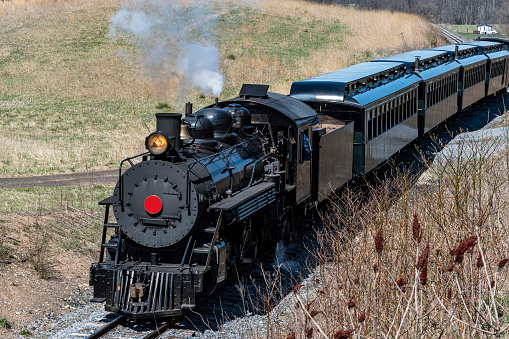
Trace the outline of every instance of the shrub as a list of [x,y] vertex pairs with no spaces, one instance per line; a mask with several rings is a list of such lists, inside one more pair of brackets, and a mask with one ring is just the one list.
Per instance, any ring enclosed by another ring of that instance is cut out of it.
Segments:
[[41,279],[49,279],[53,276],[54,272],[54,263],[50,260],[49,244],[47,240],[45,234],[41,235],[36,235],[33,243],[26,256],[25,261],[29,262],[34,270],[36,271]]
[[11,326],[9,322],[8,322],[6,318],[0,318],[0,327],[8,329],[12,327]]
[[26,330],[22,330],[20,333],[20,335],[27,336],[32,336],[32,333],[28,330],[24,329]]
[[331,199],[330,208],[322,214],[324,228],[318,231],[318,248],[312,248],[319,264],[314,270],[314,276],[303,285],[299,284],[287,298],[291,315],[278,317],[274,312],[268,322],[272,338],[284,333],[290,337],[303,338],[313,333],[329,338],[386,337],[449,337],[456,332],[457,337],[505,336],[509,328],[508,312],[509,300],[508,279],[509,230],[503,222],[509,219],[509,152],[503,147],[509,139],[488,137],[482,133],[473,140],[459,139],[440,152],[442,145],[432,152],[435,156],[422,155],[420,159],[426,171],[420,176],[396,167],[385,177],[372,181],[360,190],[347,188]]

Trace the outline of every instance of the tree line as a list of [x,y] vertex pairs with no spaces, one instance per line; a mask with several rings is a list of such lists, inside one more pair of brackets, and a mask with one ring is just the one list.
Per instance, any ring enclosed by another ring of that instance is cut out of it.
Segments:
[[432,22],[439,23],[462,24],[490,24],[499,23],[504,24],[508,21],[509,15],[509,0],[401,0],[310,0],[322,3],[331,3],[345,5],[349,5],[364,9],[379,10],[387,10],[418,14],[425,17]]

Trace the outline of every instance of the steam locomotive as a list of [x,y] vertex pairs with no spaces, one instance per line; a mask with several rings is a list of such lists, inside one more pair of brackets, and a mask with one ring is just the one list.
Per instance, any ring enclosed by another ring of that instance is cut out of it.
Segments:
[[[252,263],[263,250],[279,240],[291,237],[297,226],[319,203],[354,177],[361,176],[379,166],[406,146],[454,115],[486,97],[504,90],[509,83],[508,41],[477,41],[410,52],[359,64],[336,71],[293,83],[289,95],[270,93],[267,85],[244,85],[238,97],[213,104],[194,113],[191,104],[187,103],[185,117],[174,113],[156,113],[157,129],[146,138],[147,153],[124,159],[120,165],[119,179],[112,196],[98,203],[105,206],[104,227],[99,261],[90,267],[90,285],[94,287],[94,301],[105,302],[105,309],[137,319],[175,316],[195,306],[199,298],[211,293],[217,285],[231,275],[236,266]],[[110,207],[117,222],[110,222]],[[124,163],[131,166],[122,173]]]

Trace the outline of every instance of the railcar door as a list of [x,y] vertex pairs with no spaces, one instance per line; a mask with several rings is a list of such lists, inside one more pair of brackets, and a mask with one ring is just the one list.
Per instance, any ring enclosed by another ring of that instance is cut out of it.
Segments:
[[311,148],[312,140],[311,141],[312,136],[310,132],[310,126],[307,126],[299,130],[298,137],[297,162],[297,176],[296,199],[297,203],[305,199],[310,196],[311,192],[311,158],[312,152]]

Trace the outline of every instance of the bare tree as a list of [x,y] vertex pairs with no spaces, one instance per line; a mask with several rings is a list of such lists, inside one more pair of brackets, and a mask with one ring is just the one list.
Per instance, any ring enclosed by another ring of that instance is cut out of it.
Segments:
[[428,0],[424,1],[412,0],[308,0],[323,3],[331,3],[347,5],[354,5],[366,9],[379,9],[412,13],[424,16],[430,21],[440,23],[465,24],[472,24],[497,23],[504,24],[508,22],[509,16],[502,13],[506,12],[509,5],[509,0]]

